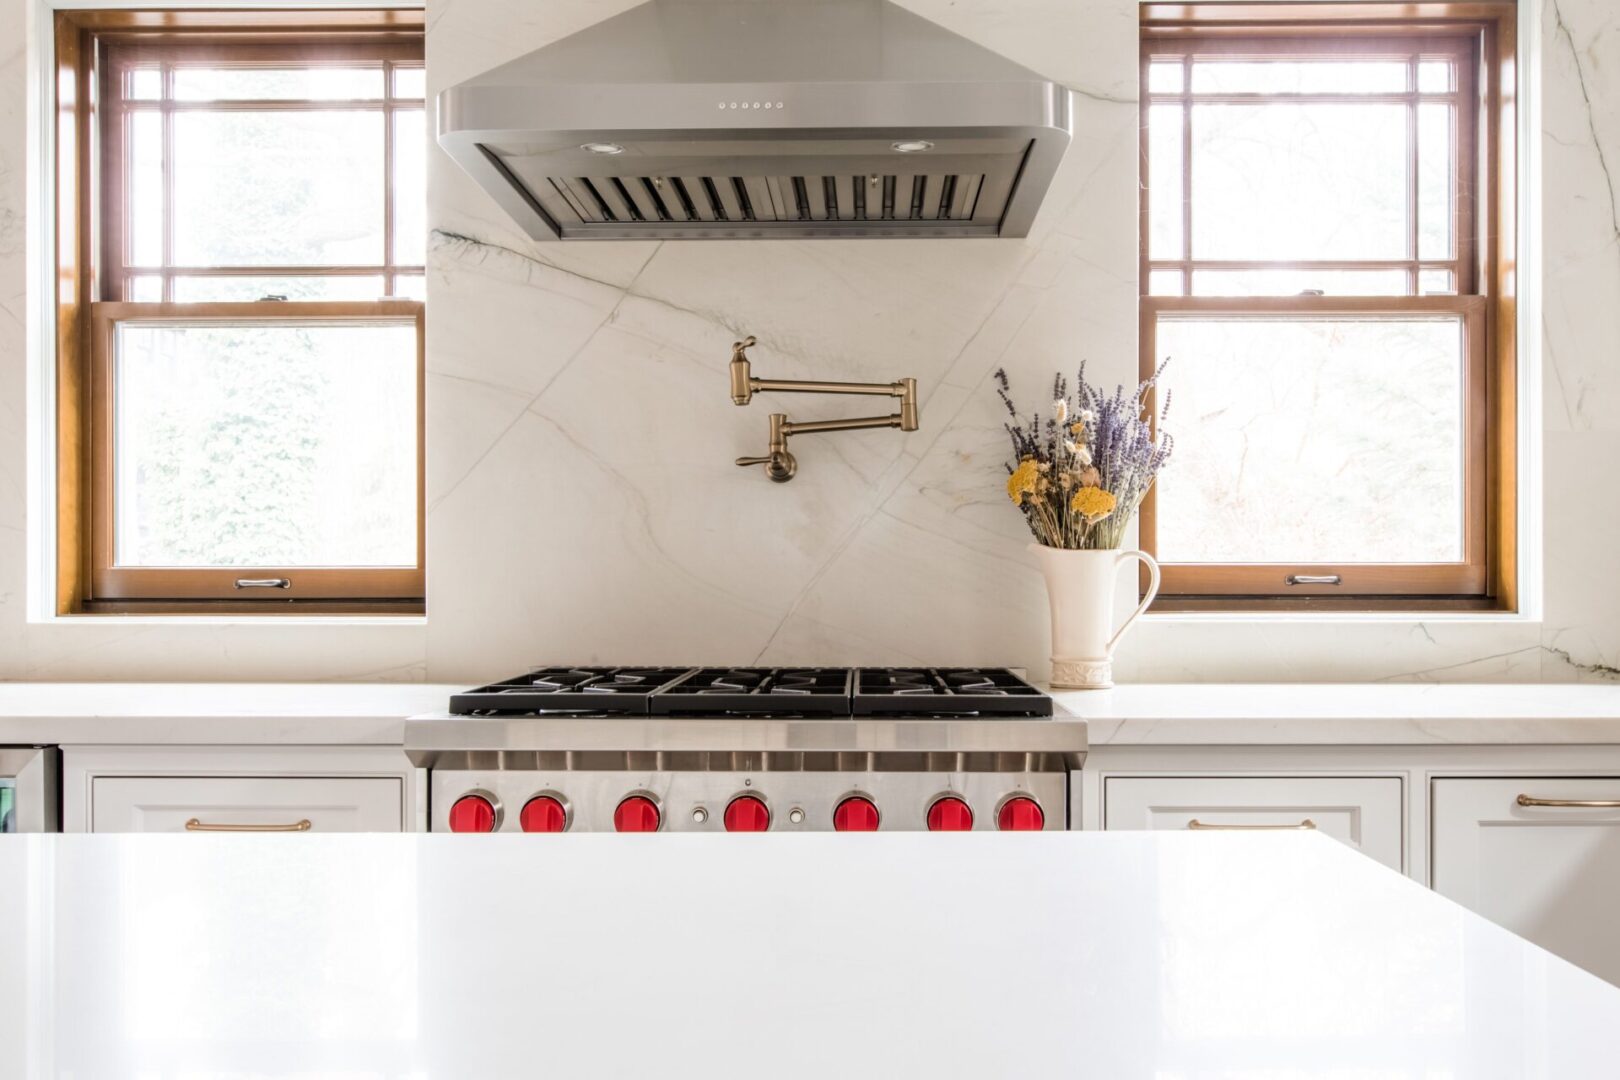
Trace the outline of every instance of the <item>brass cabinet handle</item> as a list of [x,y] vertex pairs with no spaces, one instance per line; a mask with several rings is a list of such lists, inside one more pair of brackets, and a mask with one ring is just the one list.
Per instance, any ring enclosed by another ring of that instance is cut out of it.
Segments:
[[300,832],[312,830],[312,823],[308,818],[287,824],[251,824],[205,823],[196,818],[190,818],[184,825],[185,831],[202,832],[242,832],[265,833]]
[[1304,575],[1290,574],[1285,577],[1285,585],[1289,586],[1310,585],[1320,585],[1337,586],[1342,584],[1342,576],[1337,574],[1325,575]]
[[235,579],[234,585],[235,589],[260,588],[286,589],[291,587],[290,579],[284,578],[263,578],[257,579],[247,578]]
[[1572,800],[1539,798],[1526,794],[1518,794],[1516,801],[1517,805],[1524,807],[1581,808],[1620,808],[1620,800]]
[[1229,824],[1207,823],[1194,819],[1189,820],[1186,827],[1190,830],[1223,831],[1237,831],[1316,830],[1317,826],[1312,819],[1306,818],[1295,824]]

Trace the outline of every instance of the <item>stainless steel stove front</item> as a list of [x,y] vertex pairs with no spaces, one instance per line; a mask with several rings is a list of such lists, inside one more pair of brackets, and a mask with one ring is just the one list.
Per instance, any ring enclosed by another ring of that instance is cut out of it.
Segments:
[[1045,831],[1068,827],[1068,770],[993,772],[943,771],[670,771],[468,768],[433,768],[430,782],[431,831],[452,831],[451,816],[459,801],[470,796],[486,800],[494,810],[493,832],[522,832],[522,809],[537,796],[555,800],[564,807],[567,832],[615,832],[615,814],[623,800],[634,795],[649,799],[657,806],[658,832],[724,832],[727,806],[740,795],[759,799],[769,812],[768,832],[831,831],[837,806],[849,796],[865,798],[875,806],[880,831],[927,831],[929,809],[940,796],[955,796],[972,809],[972,830],[998,830],[1000,811],[1009,798],[1031,798],[1040,809]]

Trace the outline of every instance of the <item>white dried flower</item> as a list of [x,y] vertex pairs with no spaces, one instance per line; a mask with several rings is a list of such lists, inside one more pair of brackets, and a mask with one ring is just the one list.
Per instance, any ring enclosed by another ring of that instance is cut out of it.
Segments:
[[1054,406],[1054,411],[1055,419],[1058,424],[1062,424],[1067,421],[1068,413],[1068,405],[1066,399],[1055,399]]
[[1094,410],[1088,408],[1084,408],[1078,411],[1078,419],[1083,423],[1089,426],[1096,420],[1096,414]]
[[1063,444],[1065,451],[1071,455],[1078,455],[1080,450],[1076,443],[1070,440],[1064,440]]
[[1078,462],[1083,466],[1088,466],[1092,464],[1093,458],[1088,446],[1080,445],[1075,452],[1075,456]]

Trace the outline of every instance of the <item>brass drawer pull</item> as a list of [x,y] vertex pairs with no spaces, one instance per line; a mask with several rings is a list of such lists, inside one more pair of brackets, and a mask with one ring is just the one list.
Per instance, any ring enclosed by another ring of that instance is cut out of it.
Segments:
[[199,832],[242,832],[265,833],[302,832],[311,830],[312,824],[308,818],[289,824],[227,824],[205,823],[196,818],[187,820],[184,826],[186,831]]
[[1525,807],[1612,809],[1620,808],[1620,800],[1571,800],[1538,798],[1527,794],[1519,794],[1516,800],[1518,806]]
[[1295,824],[1227,824],[1207,823],[1194,819],[1189,820],[1186,827],[1190,830],[1221,831],[1269,831],[1284,830],[1288,831],[1307,830],[1316,830],[1317,826],[1312,819],[1306,818]]
[[288,589],[291,584],[290,579],[284,578],[265,578],[259,579],[243,578],[235,580],[234,585],[235,589],[258,588],[265,588]]
[[1285,585],[1289,586],[1312,585],[1318,585],[1337,586],[1342,584],[1342,576],[1337,574],[1327,575],[1302,575],[1290,574],[1285,577]]

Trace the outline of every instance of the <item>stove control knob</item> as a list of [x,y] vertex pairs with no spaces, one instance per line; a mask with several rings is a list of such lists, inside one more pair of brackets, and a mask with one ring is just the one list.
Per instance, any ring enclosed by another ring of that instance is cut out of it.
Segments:
[[847,797],[837,804],[833,816],[834,828],[838,831],[877,831],[879,824],[879,816],[877,808],[870,799],[859,795]]
[[1001,806],[998,816],[998,828],[1004,831],[1038,831],[1044,829],[1044,814],[1038,803],[1032,798],[1025,796],[1015,796],[1005,800]]
[[750,795],[740,795],[730,801],[724,813],[724,825],[727,832],[762,832],[768,830],[771,817],[769,809],[760,798]]
[[631,795],[620,801],[614,813],[614,824],[617,832],[655,832],[659,830],[661,822],[661,813],[656,803],[650,797],[639,795]]
[[525,804],[520,813],[520,824],[522,831],[530,833],[560,833],[568,827],[567,807],[557,798],[549,795],[537,795]]
[[449,827],[452,832],[472,832],[485,833],[494,831],[496,821],[495,807],[489,799],[481,795],[467,794],[458,799],[450,808],[448,816]]
[[930,805],[927,815],[927,826],[930,831],[970,831],[973,826],[973,815],[970,807],[963,799],[949,794],[938,798]]

